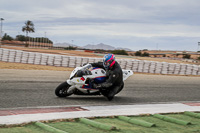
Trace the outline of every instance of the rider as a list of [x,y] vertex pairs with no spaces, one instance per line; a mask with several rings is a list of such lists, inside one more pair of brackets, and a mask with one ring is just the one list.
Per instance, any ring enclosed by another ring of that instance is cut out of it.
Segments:
[[122,69],[121,68],[117,61],[115,61],[115,57],[114,54],[109,54],[105,55],[102,62],[91,63],[92,66],[94,67],[98,67],[102,68],[106,70],[106,81],[102,83],[98,84],[94,84],[93,87],[95,88],[99,88],[103,94],[104,95],[106,96],[109,101],[113,99],[114,95],[120,91],[123,87],[124,86],[123,77]]

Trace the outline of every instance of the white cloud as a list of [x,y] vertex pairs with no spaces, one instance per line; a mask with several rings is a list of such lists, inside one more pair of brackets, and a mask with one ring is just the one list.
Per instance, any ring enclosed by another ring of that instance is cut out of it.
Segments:
[[[0,0],[0,7],[1,17],[5,19],[3,23],[3,31],[15,37],[18,33],[23,34],[21,28],[26,20],[31,20],[35,25],[36,33],[31,33],[30,36],[44,36],[44,31],[54,41],[60,42],[64,41],[77,40],[73,42],[80,44],[95,43],[109,43],[109,45],[123,45],[127,47],[138,48],[153,48],[157,42],[161,46],[168,43],[169,49],[173,49],[173,45],[178,49],[189,48],[187,49],[196,50],[196,49],[187,44],[192,44],[195,48],[199,36],[200,38],[200,24],[199,26],[200,17],[198,13],[200,12],[200,5],[198,0],[170,0],[166,1],[162,0],[107,0],[96,1],[92,0],[59,0],[55,1],[43,0]],[[167,47],[162,47],[167,49]]]

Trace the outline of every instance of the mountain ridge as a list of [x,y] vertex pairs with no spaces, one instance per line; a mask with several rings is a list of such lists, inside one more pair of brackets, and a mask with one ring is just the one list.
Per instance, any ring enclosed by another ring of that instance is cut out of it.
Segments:
[[89,49],[93,50],[97,49],[110,50],[119,50],[134,51],[128,48],[124,48],[118,47],[117,48],[107,44],[101,43],[95,45],[93,44],[88,44],[84,46],[79,46],[72,44],[64,42],[65,43],[56,43],[55,46],[69,47],[70,46],[81,48],[85,49]]

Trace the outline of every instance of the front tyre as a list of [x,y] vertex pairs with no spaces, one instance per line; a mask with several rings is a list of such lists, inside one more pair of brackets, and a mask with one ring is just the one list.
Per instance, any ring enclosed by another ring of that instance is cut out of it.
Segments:
[[61,97],[66,97],[71,95],[74,93],[69,93],[67,92],[70,86],[67,82],[64,82],[60,84],[55,90],[55,92],[56,96]]

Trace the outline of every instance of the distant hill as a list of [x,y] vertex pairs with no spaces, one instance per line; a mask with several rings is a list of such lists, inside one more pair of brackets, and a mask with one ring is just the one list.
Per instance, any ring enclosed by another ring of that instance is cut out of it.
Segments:
[[112,46],[101,43],[100,44],[94,45],[89,44],[85,46],[83,46],[83,48],[88,49],[97,49],[110,50],[115,50],[115,47],[112,47]]
[[115,49],[117,50],[121,50],[130,51],[134,51],[128,48],[123,48],[119,47]]
[[57,43],[53,45],[55,46],[57,46],[60,47],[58,46],[63,47],[67,47],[71,46],[75,47],[79,47],[79,46],[65,42],[63,43]]
[[58,43],[54,44],[54,46],[67,47],[71,46],[85,49],[89,49],[93,50],[96,49],[111,50],[120,50],[133,51],[131,49],[125,48],[118,48],[120,47],[116,48],[115,47],[105,44],[102,43],[94,45],[90,44],[86,45],[81,47],[76,45],[64,42],[65,43]]
[[125,48],[116,48],[112,46],[106,44],[100,43],[101,44],[93,45],[89,44],[82,47],[82,48],[89,49],[97,49],[110,50],[120,50],[133,51],[131,49]]

